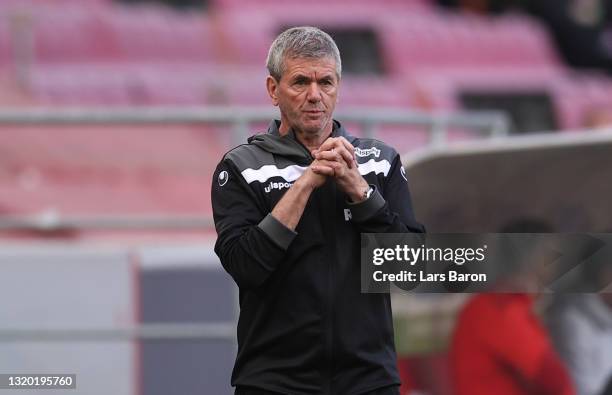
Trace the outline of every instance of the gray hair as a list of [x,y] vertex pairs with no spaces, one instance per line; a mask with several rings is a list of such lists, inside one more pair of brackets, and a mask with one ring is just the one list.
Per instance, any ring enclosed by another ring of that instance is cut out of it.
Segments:
[[267,58],[267,67],[270,75],[279,82],[284,72],[284,63],[285,59],[307,58],[312,59],[331,58],[335,60],[337,76],[339,80],[341,76],[341,62],[339,50],[336,44],[330,35],[318,28],[309,26],[301,26],[288,29],[281,33],[273,42],[269,50]]

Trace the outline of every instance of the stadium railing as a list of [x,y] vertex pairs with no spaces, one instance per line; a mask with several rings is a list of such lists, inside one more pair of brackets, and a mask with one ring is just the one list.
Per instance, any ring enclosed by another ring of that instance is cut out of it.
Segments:
[[[232,132],[232,140],[235,145],[244,142],[249,133],[249,125],[268,121],[278,116],[277,110],[269,108],[239,107],[208,107],[200,108],[154,107],[149,108],[98,109],[86,108],[30,108],[0,109],[0,128],[4,125],[94,125],[133,124],[137,125],[194,124],[230,125]],[[508,135],[510,128],[510,119],[502,112],[471,112],[451,113],[410,111],[395,109],[356,108],[336,111],[335,117],[345,122],[359,125],[363,136],[368,137],[376,137],[378,127],[385,125],[416,126],[429,129],[429,147],[443,148],[448,141],[450,127],[473,131],[486,138],[498,138]],[[0,216],[0,230],[22,230],[55,231],[65,229],[122,229],[210,229],[213,224],[211,217],[180,216],[163,214],[130,216],[91,215],[74,217],[65,217],[58,213],[36,213],[32,215],[10,215]]]

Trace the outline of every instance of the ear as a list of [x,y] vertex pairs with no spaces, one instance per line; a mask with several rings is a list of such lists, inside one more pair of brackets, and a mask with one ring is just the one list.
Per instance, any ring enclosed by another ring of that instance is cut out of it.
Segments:
[[273,77],[269,75],[266,80],[266,85],[267,91],[269,95],[272,100],[272,104],[275,106],[278,106],[278,100],[277,91],[279,84],[274,77]]

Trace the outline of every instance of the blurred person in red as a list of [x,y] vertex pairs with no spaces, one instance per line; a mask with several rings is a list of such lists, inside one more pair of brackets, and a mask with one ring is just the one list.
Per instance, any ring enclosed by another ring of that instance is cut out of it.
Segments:
[[[535,298],[542,279],[546,274],[544,266],[536,263],[544,261],[535,249],[529,252],[531,259],[526,260],[494,286],[493,293],[478,294],[470,299],[460,313],[453,336],[450,355],[451,373],[456,395],[575,395],[574,388],[566,369],[554,349],[547,332],[534,311]],[[533,220],[522,220],[511,224],[503,229],[503,233],[550,233],[551,229],[547,224]]]

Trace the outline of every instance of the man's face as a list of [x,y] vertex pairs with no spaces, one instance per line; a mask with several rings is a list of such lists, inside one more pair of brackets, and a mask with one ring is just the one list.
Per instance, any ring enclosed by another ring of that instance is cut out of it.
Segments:
[[285,71],[279,82],[272,77],[268,77],[268,90],[274,105],[278,105],[281,113],[281,133],[286,132],[289,128],[309,134],[315,134],[324,130],[328,127],[331,132],[332,114],[336,105],[339,81],[336,72],[336,64],[334,60],[329,58],[315,59],[298,58],[294,59],[285,59]]

